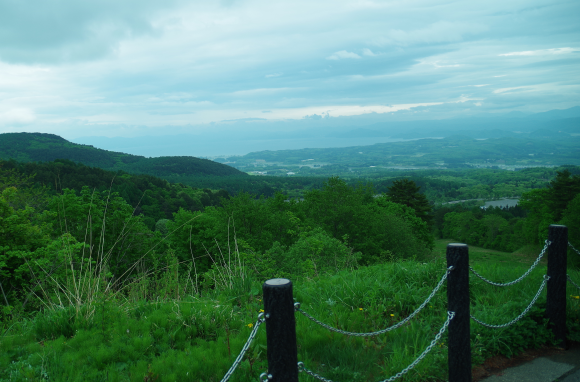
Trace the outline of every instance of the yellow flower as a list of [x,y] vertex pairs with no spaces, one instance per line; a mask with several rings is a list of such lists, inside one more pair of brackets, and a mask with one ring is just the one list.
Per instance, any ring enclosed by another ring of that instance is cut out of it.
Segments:
[[359,308],[359,311],[363,311],[363,308]]
[[254,324],[250,323],[246,325],[248,328],[252,328],[254,326],[252,325]]
[[262,309],[260,309],[259,312],[262,313],[265,311]]
[[390,314],[391,318],[392,317],[396,316],[394,314]]
[[578,296],[570,295],[571,298],[576,299],[580,299],[580,296]]

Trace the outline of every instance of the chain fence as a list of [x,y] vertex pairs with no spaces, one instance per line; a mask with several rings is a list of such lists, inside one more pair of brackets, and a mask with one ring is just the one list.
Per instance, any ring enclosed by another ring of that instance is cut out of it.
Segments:
[[364,333],[350,332],[335,328],[320,321],[301,309],[300,308],[300,303],[295,303],[295,310],[299,312],[312,321],[321,326],[331,331],[332,331],[349,336],[364,337],[376,336],[398,328],[405,324],[421,311],[430,301],[439,290],[450,273],[453,269],[453,265],[447,268],[446,272],[431,293],[423,303],[412,313],[408,317],[396,324],[381,330],[373,332]]
[[[408,366],[403,370],[395,375],[389,378],[380,382],[391,382],[401,377],[414,368],[432,349],[438,342],[443,334],[446,330],[450,322],[454,317],[456,313],[448,311],[448,315],[447,319],[439,331],[426,349]],[[332,382],[334,381],[325,378],[306,368],[303,362],[298,362],[299,372],[304,372],[323,382]]]
[[573,246],[570,242],[568,242],[568,246],[573,250],[579,255],[580,255],[580,251]]
[[251,343],[257,334],[259,328],[261,324],[265,322],[265,317],[263,312],[258,315],[258,319],[253,327],[252,331],[249,336],[248,339],[242,348],[238,356],[230,368],[220,382],[227,382],[238,366],[241,362],[243,358]]
[[[362,337],[367,337],[380,335],[401,327],[415,317],[432,299],[438,291],[439,291],[453,269],[453,266],[450,266],[429,295],[419,307],[405,319],[391,326],[384,329],[372,332],[362,333],[346,331],[333,327],[317,319],[300,308],[300,302],[294,304],[295,311],[299,312],[310,320],[328,330],[349,336]],[[434,338],[424,351],[410,364],[400,372],[389,378],[380,382],[391,382],[396,380],[404,375],[414,368],[421,360],[423,360],[438,342],[448,327],[455,314],[454,312],[448,312],[447,319]],[[242,349],[232,365],[221,381],[222,382],[227,382],[241,362],[252,341],[256,336],[259,328],[266,319],[265,313],[261,313],[248,338]],[[491,328],[504,328],[512,325],[521,320],[529,311],[534,305],[544,289],[550,277],[544,274],[542,283],[529,305],[513,320],[505,324],[495,325],[486,323],[470,315],[470,318],[481,325]],[[485,278],[469,266],[470,271],[485,282],[495,286],[503,287],[513,285],[521,281],[531,273],[539,263],[546,252],[551,242],[546,240],[545,245],[541,252],[528,270],[520,277],[513,281],[505,283],[496,283]],[[333,382],[308,369],[303,362],[298,362],[298,368],[299,372],[303,372],[323,382]],[[272,375],[263,372],[260,376],[260,381],[267,381],[273,379]],[[580,290],[580,285],[576,284],[567,274],[568,281]],[[580,255],[580,252],[568,242],[569,247]]]
[[545,244],[543,249],[537,258],[529,269],[519,278],[513,281],[506,283],[496,283],[487,279],[474,270],[470,265],[469,267],[470,271],[478,277],[487,283],[496,286],[503,287],[513,285],[521,281],[530,274],[533,269],[538,265],[541,259],[544,255],[547,249],[551,243],[546,239]]
[[531,302],[521,314],[513,320],[505,324],[497,325],[488,324],[476,318],[472,315],[470,315],[471,319],[484,326],[491,328],[501,328],[510,326],[515,323],[519,321],[531,308],[533,306],[543,290],[546,284],[550,277],[544,274],[544,278],[540,287],[538,291],[534,297]]
[[576,284],[571,278],[568,274],[567,277],[568,281],[572,284],[577,288],[580,290],[580,285]]
[[[567,278],[570,283],[580,290],[580,286],[573,281],[569,275],[567,275]],[[568,246],[579,255],[580,255],[580,251],[573,246],[570,242],[568,242]]]

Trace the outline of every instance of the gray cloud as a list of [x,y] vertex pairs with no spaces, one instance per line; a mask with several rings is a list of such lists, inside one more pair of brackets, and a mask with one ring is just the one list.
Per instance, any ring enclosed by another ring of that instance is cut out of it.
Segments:
[[96,59],[113,51],[120,40],[146,34],[153,35],[159,32],[151,23],[155,12],[174,6],[179,1],[173,0],[161,2],[150,0],[128,0],[124,1],[104,0],[83,1],[65,0],[36,0],[28,1],[0,0],[0,59],[5,62],[30,63],[45,63]]
[[[412,119],[419,115],[440,118],[479,112],[537,111],[574,106],[580,98],[577,69],[580,63],[580,30],[575,15],[580,13],[579,1],[521,0],[477,0],[470,2],[423,0],[401,2],[322,0],[315,2],[303,0],[272,2],[257,0],[210,2],[112,0],[78,1],[35,0],[26,2],[0,0],[0,73],[0,129],[61,129],[81,135],[92,129],[108,134],[135,134],[162,126],[183,126],[186,131],[211,127],[208,122],[254,118],[307,120],[302,117],[324,114],[349,118],[354,112],[369,113],[387,105],[438,104],[430,106],[395,113]],[[132,126],[119,129],[106,126]]]

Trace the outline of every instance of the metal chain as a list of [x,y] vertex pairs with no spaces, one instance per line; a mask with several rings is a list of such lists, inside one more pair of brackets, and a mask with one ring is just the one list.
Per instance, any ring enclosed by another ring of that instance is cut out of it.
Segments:
[[580,285],[576,284],[571,278],[568,274],[567,277],[568,281],[574,285],[574,286],[580,290]]
[[[454,317],[456,313],[448,311],[448,316],[446,321],[428,347],[408,366],[400,372],[393,376],[380,382],[392,382],[401,377],[408,372],[414,368],[432,349],[437,343],[440,339],[443,334],[446,330],[450,322]],[[334,382],[317,374],[310,370],[305,367],[303,362],[299,362],[298,367],[300,372],[305,372],[310,375],[324,382]]]
[[325,328],[331,331],[350,336],[363,337],[368,337],[383,334],[392,330],[399,328],[410,320],[424,308],[429,302],[441,287],[451,270],[453,270],[453,265],[447,268],[446,272],[432,292],[422,304],[412,313],[406,318],[398,323],[394,325],[378,331],[366,333],[360,333],[345,331],[335,328],[324,323],[318,320],[309,314],[300,309],[300,303],[298,302],[294,304],[295,310],[301,313],[305,316],[312,321]]
[[505,324],[497,325],[493,325],[485,323],[476,318],[472,315],[470,315],[471,319],[484,326],[491,328],[501,328],[510,326],[515,323],[519,321],[531,308],[535,303],[545,286],[547,281],[551,278],[544,274],[544,278],[540,287],[538,291],[534,297],[531,302],[521,314],[513,320]]
[[511,282],[505,283],[496,283],[489,280],[485,278],[474,270],[470,265],[469,268],[471,272],[484,281],[492,285],[501,287],[508,286],[515,284],[519,282],[529,275],[532,270],[537,266],[551,242],[546,239],[545,244],[543,249],[535,261],[529,269],[519,278]]
[[299,372],[304,372],[321,381],[326,382],[333,382],[332,380],[328,379],[325,378],[308,369],[305,367],[303,362],[298,362],[298,368]]
[[234,372],[237,367],[241,362],[252,341],[255,337],[257,333],[258,329],[263,322],[265,322],[265,318],[264,313],[260,313],[251,333],[250,334],[248,339],[242,349],[240,353],[228,371],[222,379],[221,382],[227,382],[231,376]]
[[570,242],[568,242],[568,246],[572,248],[576,253],[580,255],[580,251],[573,246]]

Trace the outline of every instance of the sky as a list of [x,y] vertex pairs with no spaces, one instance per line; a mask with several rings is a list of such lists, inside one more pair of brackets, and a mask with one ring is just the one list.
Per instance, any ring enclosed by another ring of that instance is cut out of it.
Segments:
[[[580,106],[580,2],[576,0],[480,0],[462,1],[400,0],[396,1],[294,0],[290,1],[236,0],[207,1],[155,0],[0,0],[0,132],[49,132],[71,139],[86,136],[126,137],[207,132],[238,121],[301,121],[312,119],[372,115],[376,117],[405,115],[420,119],[455,118],[479,113],[538,112]],[[291,130],[292,122],[283,125]]]

